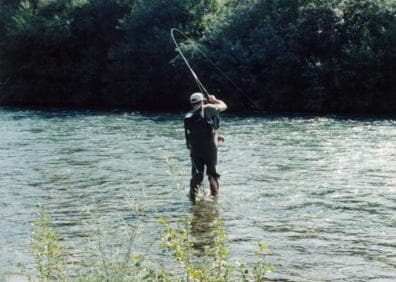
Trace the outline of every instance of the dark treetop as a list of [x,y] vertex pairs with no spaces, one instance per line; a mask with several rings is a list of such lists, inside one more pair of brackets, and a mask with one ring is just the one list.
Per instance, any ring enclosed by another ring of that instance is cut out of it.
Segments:
[[[0,0],[0,105],[53,107],[126,108],[137,110],[170,111],[187,109],[189,94],[197,90],[190,73],[176,52],[169,33],[172,26],[182,30],[193,40],[179,39],[184,53],[208,90],[228,103],[231,111],[253,111],[376,114],[391,114],[396,112],[396,1],[390,0],[228,0],[224,1],[208,0],[80,0],[45,0]],[[197,50],[202,50],[208,58],[203,57]]]

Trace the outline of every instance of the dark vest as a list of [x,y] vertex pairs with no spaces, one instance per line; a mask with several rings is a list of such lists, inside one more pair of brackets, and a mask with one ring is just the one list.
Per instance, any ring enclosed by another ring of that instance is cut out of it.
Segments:
[[212,120],[208,120],[207,118],[201,116],[201,112],[202,111],[198,110],[185,117],[184,122],[185,131],[186,131],[187,146],[193,148],[211,145],[215,145],[215,126]]

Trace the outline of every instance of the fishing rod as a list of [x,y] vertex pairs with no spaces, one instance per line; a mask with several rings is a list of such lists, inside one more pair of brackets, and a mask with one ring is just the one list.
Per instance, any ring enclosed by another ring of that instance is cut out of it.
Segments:
[[[209,92],[206,89],[194,71],[186,58],[183,53],[180,47],[175,38],[174,32],[176,32],[180,34],[188,40],[191,40],[187,35],[178,29],[172,27],[171,32],[171,36],[174,43],[178,52],[182,58],[189,69],[198,87],[207,99],[208,99]],[[208,61],[216,70],[220,72],[225,79],[241,94],[242,94],[245,99],[248,103],[244,102],[245,105],[255,111],[262,111],[250,97],[240,88],[225,74],[223,70],[218,67],[202,50],[195,46],[195,47]]]
[[188,40],[190,40],[189,39],[186,34],[185,34],[181,31],[175,28],[172,28],[171,31],[171,36],[173,41],[175,45],[177,50],[192,74],[195,81],[198,87],[205,97],[207,100],[209,96],[209,94],[208,92],[202,83],[199,79],[197,75],[194,71],[186,58],[183,53],[175,38],[174,33],[177,32],[183,36]]

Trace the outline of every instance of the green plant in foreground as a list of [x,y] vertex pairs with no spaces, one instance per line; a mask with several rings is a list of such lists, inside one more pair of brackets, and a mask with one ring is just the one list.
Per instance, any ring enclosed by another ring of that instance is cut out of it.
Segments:
[[38,277],[40,281],[59,280],[63,281],[67,280],[65,271],[66,259],[65,251],[60,241],[60,234],[53,228],[50,215],[40,206],[38,213],[39,215],[39,220],[33,225],[32,238],[32,250],[36,265],[36,268],[38,272]]
[[259,244],[259,249],[256,253],[258,260],[254,265],[249,268],[244,264],[239,265],[240,276],[235,273],[236,268],[229,260],[230,251],[226,246],[228,239],[222,227],[224,223],[220,220],[216,220],[216,227],[213,233],[214,241],[214,248],[206,250],[206,255],[203,262],[193,262],[192,247],[193,246],[189,231],[191,226],[191,217],[187,217],[183,224],[179,222],[176,227],[171,227],[165,217],[160,219],[160,223],[163,228],[161,235],[162,247],[170,251],[175,258],[181,265],[184,271],[180,281],[231,281],[235,280],[250,281],[265,281],[265,274],[274,270],[272,265],[265,262],[265,256],[268,251],[268,247],[261,242]]
[[237,268],[230,260],[230,251],[227,245],[228,239],[223,229],[223,220],[216,220],[215,227],[211,234],[214,243],[211,248],[206,248],[204,257],[199,259],[194,254],[194,241],[191,235],[191,215],[174,225],[169,224],[166,218],[161,218],[159,222],[162,226],[161,239],[161,246],[170,252],[182,268],[173,269],[160,269],[155,265],[149,268],[145,263],[145,254],[138,254],[134,252],[133,247],[137,234],[137,226],[125,226],[128,232],[124,234],[127,242],[127,246],[123,246],[121,252],[114,256],[109,253],[103,241],[103,233],[97,230],[98,255],[90,254],[88,261],[82,261],[76,265],[72,265],[75,269],[66,271],[67,261],[67,256],[60,240],[60,235],[53,227],[50,215],[41,207],[38,212],[39,220],[33,225],[32,240],[32,250],[36,265],[38,281],[156,281],[160,282],[179,281],[264,281],[267,273],[273,270],[273,267],[265,262],[265,256],[268,251],[268,247],[260,242],[259,249],[256,253],[258,259],[253,265],[247,266],[241,263]]
[[266,273],[271,272],[275,270],[275,268],[270,264],[265,263],[265,257],[268,251],[269,251],[268,246],[263,243],[264,242],[259,242],[258,245],[259,249],[255,254],[258,259],[253,265],[250,269],[244,264],[242,262],[239,266],[239,270],[241,274],[241,280],[245,282],[250,281],[264,281]]

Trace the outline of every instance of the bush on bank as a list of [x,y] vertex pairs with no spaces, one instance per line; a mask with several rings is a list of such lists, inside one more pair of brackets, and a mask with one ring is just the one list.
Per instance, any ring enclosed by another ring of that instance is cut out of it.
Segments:
[[[179,40],[185,43],[183,48],[197,73],[211,92],[227,100],[233,111],[254,111],[381,114],[390,114],[396,111],[396,71],[396,2],[391,0],[249,0],[152,0],[0,0],[0,105],[125,108],[144,110],[183,110],[188,107],[187,98],[189,93],[197,89],[184,63],[178,57],[168,31],[173,27],[183,30],[194,41]],[[207,59],[195,51],[197,47],[205,52]],[[207,58],[220,68],[221,72],[210,64]]]

